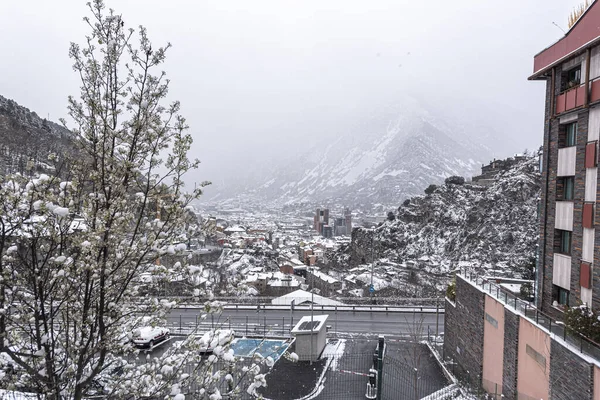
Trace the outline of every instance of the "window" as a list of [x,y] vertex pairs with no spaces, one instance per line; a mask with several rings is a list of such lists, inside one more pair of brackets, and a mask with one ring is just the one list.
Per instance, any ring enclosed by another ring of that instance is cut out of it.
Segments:
[[556,229],[555,232],[555,252],[563,254],[570,255],[571,251],[571,231],[560,230]]
[[561,75],[561,91],[564,91],[580,85],[581,81],[581,67],[580,65],[573,68],[563,72]]
[[553,300],[557,302],[560,305],[568,306],[569,304],[569,291],[559,286],[555,285],[553,285]]
[[575,146],[576,142],[577,121],[569,124],[568,123],[565,127],[565,146],[563,147],[568,147]]
[[577,122],[571,122],[573,123],[561,124],[559,128],[558,143],[559,148],[571,147],[576,145],[577,126]]
[[556,198],[558,201],[573,200],[574,198],[574,177],[564,177],[557,180],[557,185]]

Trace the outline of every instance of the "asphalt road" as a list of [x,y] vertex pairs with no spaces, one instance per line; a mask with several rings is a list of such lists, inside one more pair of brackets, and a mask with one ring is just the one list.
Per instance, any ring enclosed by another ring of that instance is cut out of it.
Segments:
[[[437,325],[438,334],[443,332],[444,320],[444,314],[440,313],[436,316],[435,312],[418,312],[346,311],[320,311],[315,310],[314,315],[329,314],[328,324],[331,328],[331,333],[336,334],[354,336],[370,336],[385,335],[391,337],[403,337],[412,336],[420,330],[420,337],[428,334],[428,328],[431,335],[435,335]],[[201,319],[201,310],[195,309],[175,309],[168,315],[168,323],[175,334],[179,328],[182,332],[187,330],[197,328],[200,332],[208,330],[214,327],[231,328],[235,330],[237,335],[246,333],[251,334],[269,332],[273,334],[281,333],[285,334],[289,333],[290,326],[298,322],[302,316],[310,316],[310,310],[278,310],[262,309],[258,312],[254,310],[224,310],[222,314],[209,315]]]

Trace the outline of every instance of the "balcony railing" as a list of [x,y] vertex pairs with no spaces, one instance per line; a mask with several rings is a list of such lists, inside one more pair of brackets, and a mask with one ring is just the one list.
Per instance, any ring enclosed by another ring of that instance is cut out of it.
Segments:
[[495,282],[492,282],[488,279],[471,273],[466,271],[461,271],[460,275],[496,299],[505,303],[507,308],[511,309],[535,322],[538,325],[544,328],[568,344],[572,351],[591,357],[600,362],[600,344],[599,344],[584,336],[565,327],[564,323],[555,321],[548,315],[539,310],[530,303],[519,298],[513,294],[508,292]]
[[560,94],[556,98],[556,104],[555,108],[556,114],[558,114],[583,106],[585,103],[585,83],[576,87],[570,89]]
[[590,101],[590,103],[595,102],[600,100],[600,77],[591,80]]
[[[585,105],[585,83],[569,89],[556,96],[555,101],[555,114],[559,114],[581,107]],[[600,101],[600,76],[590,80],[589,95],[589,103],[592,103]]]

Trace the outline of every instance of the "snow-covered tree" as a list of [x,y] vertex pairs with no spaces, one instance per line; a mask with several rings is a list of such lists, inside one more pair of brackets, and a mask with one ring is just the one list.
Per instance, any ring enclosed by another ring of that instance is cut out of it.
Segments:
[[[83,19],[91,28],[83,45],[71,44],[70,51],[74,69],[81,79],[81,96],[69,98],[69,114],[75,138],[75,157],[56,166],[56,175],[40,175],[33,179],[18,175],[1,178],[0,190],[0,388],[25,388],[44,395],[49,399],[82,399],[100,380],[111,398],[183,398],[193,385],[196,389],[194,398],[220,399],[219,389],[224,378],[230,391],[241,392],[244,384],[254,391],[263,379],[260,373],[260,361],[248,363],[244,369],[234,367],[236,360],[229,349],[219,347],[211,358],[201,360],[197,341],[191,336],[169,349],[160,357],[147,361],[131,344],[131,334],[138,326],[159,324],[173,303],[139,296],[140,275],[150,273],[156,280],[197,273],[197,269],[180,262],[167,268],[157,261],[162,255],[182,253],[198,225],[186,222],[190,202],[199,197],[204,183],[188,192],[184,191],[183,176],[198,165],[198,161],[188,159],[187,154],[192,142],[178,102],[165,105],[169,84],[164,72],[157,72],[164,60],[169,46],[153,48],[144,28],[127,29],[121,16],[105,8],[103,0],[94,0],[89,6],[92,16]],[[219,304],[206,304],[206,312],[219,311]]]

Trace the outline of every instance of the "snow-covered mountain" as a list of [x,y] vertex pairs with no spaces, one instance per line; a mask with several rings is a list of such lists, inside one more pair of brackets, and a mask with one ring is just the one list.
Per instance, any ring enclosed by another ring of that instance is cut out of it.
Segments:
[[[507,170],[499,170],[487,187],[448,178],[448,183],[428,189],[429,194],[414,197],[406,201],[380,226],[374,229],[357,229],[353,232],[351,244],[337,254],[333,270],[348,271],[350,267],[368,264],[374,260],[396,279],[395,290],[403,290],[405,295],[433,295],[447,284],[453,270],[459,267],[467,267],[480,274],[530,279],[531,267],[534,262],[538,234],[537,205],[540,194],[541,182],[537,156],[529,156],[519,160]],[[432,289],[427,293],[423,293],[427,288]]]
[[451,122],[446,118],[437,116],[415,99],[406,97],[402,102],[381,108],[350,129],[340,133],[336,139],[328,139],[307,151],[291,154],[286,165],[272,165],[270,173],[263,175],[263,180],[247,193],[289,204],[316,201],[344,204],[353,207],[362,204],[398,204],[404,199],[419,193],[429,184],[443,182],[445,178],[453,175],[470,176],[477,173],[482,163],[489,162],[502,146],[496,132],[463,122]]
[[73,149],[73,137],[72,133],[60,125],[39,117],[36,113],[0,95],[0,174],[19,172],[24,173],[33,166],[37,171],[41,168],[48,167],[48,157],[49,153],[63,154]]

